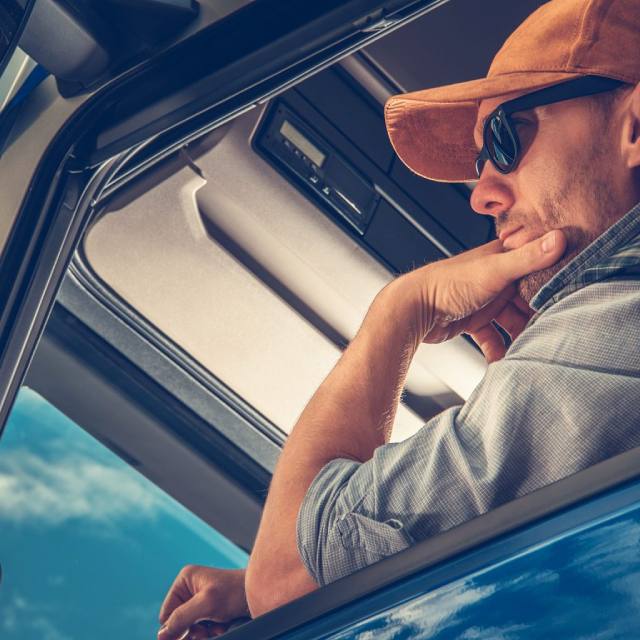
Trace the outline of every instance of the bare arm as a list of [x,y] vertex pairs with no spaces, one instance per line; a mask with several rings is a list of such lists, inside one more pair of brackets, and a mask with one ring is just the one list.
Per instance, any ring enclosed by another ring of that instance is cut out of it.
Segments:
[[528,307],[516,295],[513,282],[524,275],[554,264],[565,250],[564,234],[555,231],[556,244],[546,254],[539,239],[506,253],[500,242],[495,241],[449,259],[420,268],[398,278],[378,294],[353,341],[307,405],[287,442],[276,469],[245,579],[243,573],[202,567],[188,567],[182,571],[168,594],[162,609],[159,640],[174,640],[200,618],[212,619],[223,630],[233,618],[244,615],[247,604],[254,617],[317,588],[298,555],[296,536],[296,518],[307,490],[321,468],[334,458],[345,457],[364,462],[370,459],[375,449],[387,442],[410,361],[420,342],[442,342],[462,332],[469,333],[479,345],[489,362],[500,359],[506,351],[501,337],[491,322],[495,320],[514,337],[521,332],[530,316]]
[[247,572],[246,587],[250,610],[255,616],[317,587],[302,564],[296,547],[296,518],[301,503],[313,479],[326,463],[340,457],[363,461],[369,460],[378,446],[388,442],[399,398],[411,359],[419,343],[409,325],[415,322],[400,300],[392,306],[387,290],[383,290],[373,303],[358,333],[334,368],[318,389],[301,415],[285,446],[276,469]]
[[455,257],[415,270],[395,280],[376,297],[356,337],[307,405],[286,444],[276,469],[247,571],[245,586],[250,612],[256,616],[317,588],[299,557],[296,541],[296,519],[303,499],[312,481],[323,466],[335,458],[345,457],[360,461],[370,460],[376,447],[387,442],[401,391],[411,359],[421,342],[440,342],[466,331],[472,335],[490,362],[503,356],[505,349],[499,334],[491,322],[495,320],[514,336],[521,332],[528,319],[517,296],[514,281],[526,274],[554,264],[565,251],[565,236],[557,231],[551,234],[557,241],[545,252],[540,238],[506,253],[498,240]]

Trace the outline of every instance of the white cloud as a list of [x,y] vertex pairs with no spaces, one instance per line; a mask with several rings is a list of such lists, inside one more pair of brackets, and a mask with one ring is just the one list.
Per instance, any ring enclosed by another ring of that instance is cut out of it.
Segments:
[[1,628],[8,632],[16,630],[17,626],[17,611],[24,607],[21,606],[21,598],[13,597],[10,604],[2,609],[0,607],[0,612]]
[[[411,636],[413,640],[425,640],[432,637],[445,623],[449,625],[453,624],[463,615],[466,608],[493,594],[495,590],[495,585],[475,587],[469,580],[456,582],[424,595],[394,611],[388,612],[377,617],[377,621],[385,620],[383,628],[373,630],[369,629],[356,636],[360,640],[392,640],[401,632],[405,635],[407,628],[411,628]],[[370,625],[372,621],[367,621],[366,626]]]
[[513,625],[498,627],[472,627],[468,629],[460,636],[459,640],[516,640],[522,636],[522,632],[530,627],[525,624],[515,624]]
[[[579,640],[619,640],[621,637],[619,628],[616,627],[596,632],[587,636],[581,636]],[[630,637],[629,635],[624,637]]]
[[376,640],[379,638],[378,631],[376,630],[368,630],[363,632],[357,636],[357,640]]
[[150,492],[144,479],[125,467],[112,466],[75,453],[68,453],[63,457],[51,462],[25,449],[15,449],[0,455],[0,520],[18,523],[33,522],[54,525],[76,518],[103,523],[112,522],[122,518],[155,516],[165,502],[159,492]]
[[[97,525],[91,533],[106,539],[121,535],[116,525],[125,520],[142,519],[146,521],[167,515],[210,545],[214,530],[157,486],[125,463],[32,390],[23,388],[14,407],[9,428],[13,438],[0,449],[0,523],[31,524],[54,526],[76,519]],[[230,558],[241,564],[246,555],[221,536],[216,545]]]
[[559,574],[552,570],[539,570],[526,572],[508,581],[502,581],[497,584],[499,590],[519,588],[530,589],[537,586],[541,586],[559,581]]
[[18,594],[14,594],[7,605],[0,607],[0,629],[9,632],[16,632],[19,637],[29,637],[35,635],[42,640],[72,640],[69,636],[59,631],[42,607],[36,607],[30,604]]
[[[640,571],[630,571],[627,575],[623,575],[611,581],[608,587],[613,591],[623,596],[622,603],[628,598],[627,602],[630,602],[630,609],[636,611],[640,608]],[[628,565],[628,569],[637,567],[637,561],[633,565]]]
[[581,533],[575,538],[575,548],[579,549],[568,567],[597,576],[598,580],[606,582],[628,573],[630,567],[635,566],[640,545],[640,523],[628,518],[618,520]]
[[32,619],[25,625],[27,629],[29,628],[37,633],[39,638],[43,640],[73,640],[67,635],[62,633],[52,624],[51,620],[41,616],[39,616]]
[[159,605],[156,601],[145,604],[139,604],[123,607],[118,613],[120,620],[128,622],[126,624],[135,623],[137,626],[146,625],[151,621],[154,625],[157,619]]

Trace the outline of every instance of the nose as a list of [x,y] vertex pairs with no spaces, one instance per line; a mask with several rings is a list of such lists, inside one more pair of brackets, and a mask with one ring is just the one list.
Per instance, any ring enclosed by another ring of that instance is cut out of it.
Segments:
[[515,198],[507,177],[496,170],[489,160],[484,165],[481,175],[472,192],[470,200],[471,206],[476,213],[496,217],[512,208]]

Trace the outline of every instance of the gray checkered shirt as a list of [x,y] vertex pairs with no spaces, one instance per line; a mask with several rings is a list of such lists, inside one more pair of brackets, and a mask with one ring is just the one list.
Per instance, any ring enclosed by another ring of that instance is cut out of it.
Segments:
[[418,433],[403,442],[384,445],[365,464],[338,458],[323,467],[310,487],[297,517],[297,546],[306,568],[321,586],[500,505],[640,444],[638,417],[640,398],[640,210],[640,203],[563,268],[536,295],[530,304],[537,312],[502,360],[491,364],[465,405],[449,408],[427,422]]

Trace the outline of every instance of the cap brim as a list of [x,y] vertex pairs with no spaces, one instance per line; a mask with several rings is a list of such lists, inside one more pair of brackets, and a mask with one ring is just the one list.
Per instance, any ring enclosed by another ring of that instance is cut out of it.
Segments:
[[385,106],[385,122],[391,142],[397,154],[407,167],[422,177],[443,182],[463,182],[476,180],[475,161],[478,153],[473,136],[479,105],[481,100],[520,91],[531,91],[582,76],[578,73],[524,71],[474,80],[446,86],[397,95],[389,98]]

